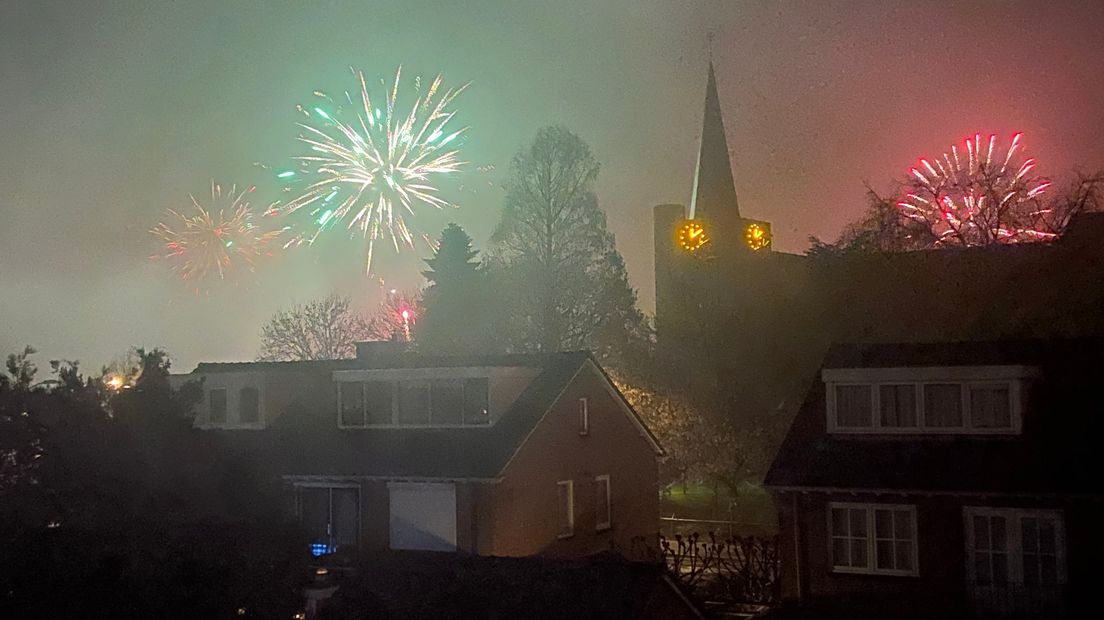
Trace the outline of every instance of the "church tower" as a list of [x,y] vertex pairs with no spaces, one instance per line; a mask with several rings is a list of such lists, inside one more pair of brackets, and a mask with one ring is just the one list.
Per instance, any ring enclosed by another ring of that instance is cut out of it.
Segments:
[[[745,218],[741,216],[735,186],[713,62],[709,63],[701,130],[690,199],[689,213],[685,213],[675,233],[674,244],[676,249],[707,259],[723,256],[731,257],[752,252],[771,251],[770,223]],[[669,218],[673,212],[667,211],[664,217]]]
[[740,215],[723,121],[713,64],[710,60],[702,125],[690,203],[689,218],[707,220],[724,230],[732,230]]

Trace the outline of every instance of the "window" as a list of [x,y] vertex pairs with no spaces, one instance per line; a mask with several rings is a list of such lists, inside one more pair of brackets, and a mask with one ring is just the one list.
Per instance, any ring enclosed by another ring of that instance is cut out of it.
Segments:
[[415,425],[426,425],[430,422],[429,413],[429,384],[421,382],[404,382],[399,384],[398,389],[399,398],[398,403],[398,420],[400,424]]
[[239,392],[239,408],[238,421],[242,424],[256,424],[259,420],[260,408],[259,389],[251,387],[244,387]]
[[609,475],[603,475],[595,477],[596,501],[595,507],[596,515],[596,531],[602,531],[611,529],[611,502],[610,479]]
[[352,486],[334,487],[322,486],[298,486],[298,513],[303,528],[309,537],[310,551],[316,557],[325,555],[356,546],[359,532],[360,504],[359,488]]
[[588,398],[579,398],[578,403],[579,429],[579,435],[587,435],[589,432],[589,413]]
[[463,399],[464,386],[462,382],[434,382],[431,386],[431,400],[432,420],[433,424],[452,425],[458,425],[463,423]]
[[970,390],[970,402],[971,424],[972,428],[1011,428],[1011,396],[1008,384],[996,384],[994,385],[971,385]]
[[364,414],[364,384],[359,382],[341,382],[339,386],[339,409],[341,426],[358,427],[365,425]]
[[464,402],[463,406],[464,416],[463,423],[470,425],[480,425],[489,423],[488,396],[489,390],[487,378],[471,378],[464,381]]
[[364,385],[365,419],[367,425],[387,425],[392,424],[393,412],[393,386],[390,382],[368,381]]
[[1065,583],[1063,521],[1060,512],[1051,510],[1031,510],[1000,508],[966,507],[964,511],[966,520],[968,561],[967,568],[971,581],[978,586],[988,588],[1019,586],[1036,589]]
[[826,393],[826,427],[831,433],[909,434],[976,434],[980,435],[1017,434],[1021,432],[1024,406],[1028,400],[1031,381],[1041,375],[1039,368],[1022,366],[957,366],[949,367],[837,368],[822,369]]
[[338,410],[340,427],[359,428],[369,426],[442,426],[485,425],[490,423],[488,407],[488,380],[484,378],[458,379],[460,378],[410,381],[338,381]]
[[574,532],[574,512],[573,489],[573,480],[557,481],[559,516],[559,531],[558,538],[564,538],[573,536]]
[[225,424],[227,421],[227,388],[214,388],[209,391],[209,414],[208,421],[213,424]]
[[915,506],[906,505],[831,503],[829,513],[830,549],[833,571],[845,572],[909,576],[918,574],[916,556],[917,548]]
[[924,384],[924,423],[926,427],[943,428],[957,428],[963,426],[962,396],[962,384],[948,384]]
[[974,582],[983,585],[1006,585],[1008,581],[1008,554],[1006,517],[998,515],[975,515],[972,520],[973,532]]
[[879,386],[879,405],[880,425],[884,428],[915,428],[917,424],[917,389],[915,384],[884,384]]
[[446,483],[393,483],[388,483],[389,501],[389,545],[391,549],[401,550],[455,551],[457,547],[457,506],[455,485]]
[[872,406],[871,385],[837,385],[835,389],[836,424],[840,427],[850,427],[863,428],[872,426]]

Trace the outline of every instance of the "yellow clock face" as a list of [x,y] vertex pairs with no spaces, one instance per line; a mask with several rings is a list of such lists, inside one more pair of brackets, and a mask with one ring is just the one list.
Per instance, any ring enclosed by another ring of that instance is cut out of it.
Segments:
[[692,220],[686,222],[679,228],[677,240],[679,247],[684,250],[690,252],[696,251],[710,241],[704,228],[701,223]]
[[770,231],[758,224],[752,223],[747,226],[745,230],[745,241],[750,249],[757,251],[769,247],[771,243],[771,236]]

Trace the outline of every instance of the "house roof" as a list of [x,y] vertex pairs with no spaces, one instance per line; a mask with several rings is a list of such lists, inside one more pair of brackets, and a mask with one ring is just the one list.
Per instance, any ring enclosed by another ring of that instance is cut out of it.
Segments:
[[822,368],[880,368],[884,367],[1014,365],[1038,367],[1043,375],[1031,388],[1020,436],[889,436],[830,434],[826,432],[825,388],[818,375],[812,382],[805,399],[767,475],[766,485],[779,488],[1049,495],[1104,494],[1104,481],[1094,474],[1104,430],[1103,417],[1099,415],[1099,384],[1104,372],[1104,338],[930,343],[832,345],[823,362]]
[[[305,407],[282,412],[269,431],[219,431],[220,435],[282,475],[331,477],[374,477],[394,479],[495,479],[577,373],[591,363],[601,373],[601,369],[586,351],[542,354],[459,356],[433,356],[410,353],[396,353],[351,360],[308,362],[262,362],[201,364],[192,372],[199,374],[232,371],[250,371],[315,373],[326,380],[334,370],[402,368],[515,367],[536,368],[540,371],[491,427],[339,429],[332,408]],[[635,412],[626,405],[628,414],[643,428],[649,441],[655,442]]]

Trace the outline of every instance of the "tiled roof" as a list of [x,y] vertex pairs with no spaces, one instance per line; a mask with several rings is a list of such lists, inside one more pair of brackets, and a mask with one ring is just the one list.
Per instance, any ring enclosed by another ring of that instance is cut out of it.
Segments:
[[1104,416],[1100,415],[1100,387],[1104,372],[1104,338],[986,342],[837,345],[829,349],[823,368],[862,368],[920,366],[1013,365],[1039,366],[1043,377],[1032,387],[1020,436],[885,436],[830,434],[826,433],[825,388],[819,376],[812,378],[808,394],[765,479],[771,487],[1016,494],[1104,494],[1104,482],[1094,471],[1104,433]]
[[194,372],[205,373],[242,369],[317,371],[327,373],[336,370],[359,368],[533,367],[542,369],[505,413],[491,427],[395,429],[339,429],[333,411],[291,410],[284,412],[271,428],[264,431],[221,431],[220,435],[280,474],[312,476],[369,476],[399,478],[493,478],[498,476],[507,462],[576,374],[591,358],[585,351],[548,354],[462,357],[445,356],[439,357],[402,353],[389,360],[367,365],[362,361],[214,364],[200,364]]

